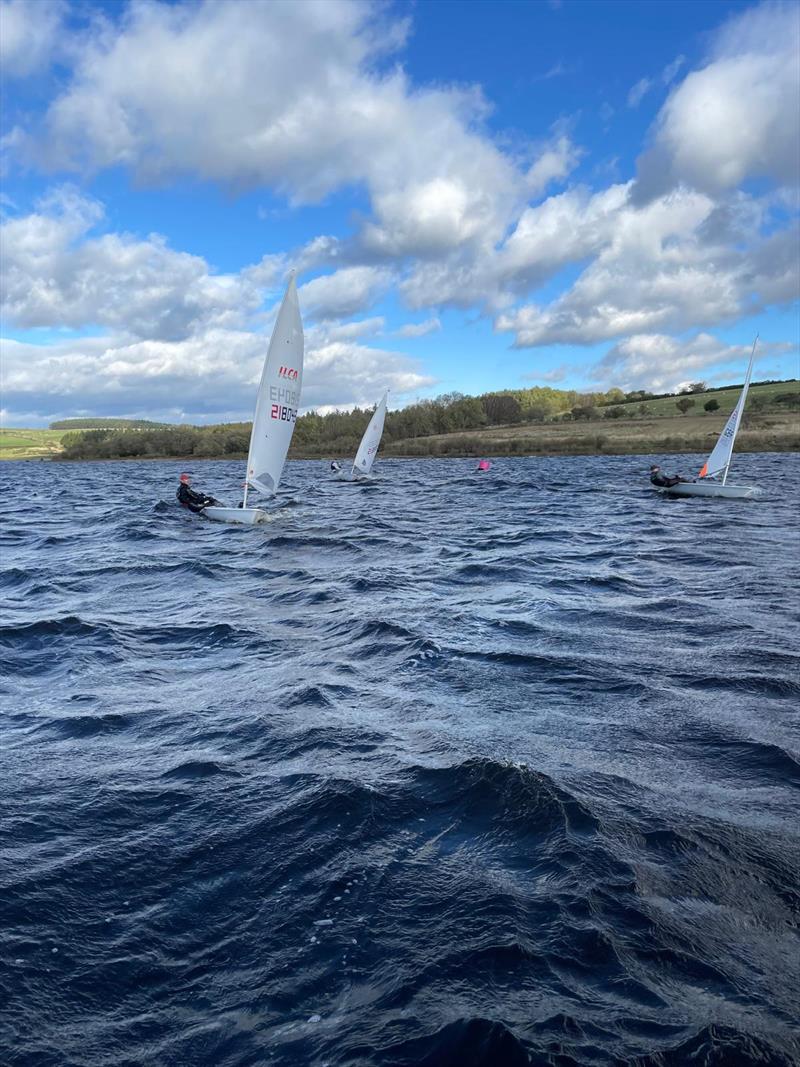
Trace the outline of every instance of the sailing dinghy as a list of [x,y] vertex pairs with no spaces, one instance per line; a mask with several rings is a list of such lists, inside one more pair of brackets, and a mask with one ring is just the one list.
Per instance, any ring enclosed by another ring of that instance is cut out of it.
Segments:
[[[661,490],[669,495],[688,497],[717,497],[733,499],[748,499],[758,497],[763,491],[758,487],[726,484],[735,441],[739,428],[750,383],[756,346],[758,339],[758,334],[755,339],[742,391],[738,401],[730,415],[711,453],[699,473],[699,481],[683,482]],[[721,481],[716,480],[721,476]]]
[[383,432],[387,408],[388,389],[378,404],[363,435],[353,463],[352,469],[349,475],[344,475],[344,480],[352,481],[360,476],[365,477],[370,473],[378,451]]
[[275,494],[284,467],[296,420],[302,385],[304,339],[294,272],[292,272],[273,330],[263,369],[257,396],[250,441],[243,503],[241,507],[207,506],[202,513],[207,518],[228,523],[253,524],[268,521],[268,512],[258,507],[247,507],[249,488],[270,497]]

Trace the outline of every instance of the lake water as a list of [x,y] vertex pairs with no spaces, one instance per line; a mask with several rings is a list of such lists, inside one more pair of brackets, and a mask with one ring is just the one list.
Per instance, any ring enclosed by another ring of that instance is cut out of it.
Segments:
[[[371,485],[330,483],[323,463],[289,464],[275,520],[261,528],[231,528],[192,517],[175,504],[179,463],[1,464],[4,681],[0,730],[0,1062],[28,1067],[284,1067],[499,1067],[521,1064],[791,1064],[800,1054],[796,1028],[800,974],[800,768],[797,455],[737,456],[734,481],[756,481],[768,490],[761,502],[668,500],[649,489],[645,456],[499,460],[482,476],[471,461],[379,461]],[[197,462],[195,486],[220,495],[241,480],[242,464]],[[683,456],[673,464],[688,472],[700,464]]]

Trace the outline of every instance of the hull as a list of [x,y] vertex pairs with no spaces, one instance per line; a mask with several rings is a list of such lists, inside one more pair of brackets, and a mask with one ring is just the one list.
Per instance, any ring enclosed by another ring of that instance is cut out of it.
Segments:
[[205,508],[202,513],[205,517],[214,521],[238,524],[251,525],[269,521],[268,513],[259,508],[235,508],[219,506],[211,506]]
[[762,495],[763,491],[759,487],[728,485],[724,485],[710,481],[701,481],[697,482],[679,483],[674,486],[662,489],[661,492],[671,496],[688,497],[697,497],[735,499],[755,499]]

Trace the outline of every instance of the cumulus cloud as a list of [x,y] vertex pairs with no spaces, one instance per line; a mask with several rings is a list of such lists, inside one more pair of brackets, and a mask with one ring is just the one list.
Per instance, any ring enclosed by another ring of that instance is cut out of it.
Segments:
[[335,324],[329,323],[325,325],[326,335],[329,340],[340,341],[350,341],[365,337],[375,336],[382,333],[385,325],[385,320],[381,315],[371,318],[352,322]]
[[418,362],[400,352],[381,349],[355,343],[342,337],[339,328],[330,329],[324,322],[308,331],[307,340],[308,351],[303,388],[303,407],[309,409],[326,410],[375,404],[384,390],[389,389],[394,398],[409,398],[424,388],[434,384],[435,379],[423,373]]
[[365,266],[344,268],[333,273],[316,278],[301,287],[299,293],[302,306],[319,319],[326,319],[348,317],[366,310],[387,290],[392,280],[392,273],[384,268]]
[[513,303],[519,295],[540,284],[566,266],[599,253],[612,237],[618,213],[628,199],[628,185],[617,185],[595,195],[580,187],[548,198],[541,203],[524,209],[506,240],[496,248],[487,249],[479,256],[461,253],[433,262],[415,264],[399,286],[407,303],[414,308],[449,305],[465,308],[479,307],[493,314]]
[[[73,409],[104,414],[156,412],[166,418],[247,418],[251,411],[274,313],[263,311],[265,297],[277,297],[283,285],[284,257],[268,257],[233,274],[214,274],[203,258],[172,250],[158,234],[143,240],[130,235],[95,232],[106,222],[103,205],[67,186],[47,195],[30,214],[9,216],[2,225],[2,315],[17,329],[40,327],[72,332],[106,328],[103,336],[77,336],[49,345],[8,339],[3,345],[2,382],[5,403],[15,411],[28,411],[36,405],[54,416]],[[374,395],[387,387],[400,397],[431,383],[416,362],[398,351],[387,351],[364,343],[384,331],[384,317],[338,322],[368,307],[391,281],[391,272],[382,267],[352,267],[316,278],[299,289],[306,327],[305,406],[329,406],[374,403]]]
[[0,0],[0,61],[6,78],[26,77],[38,72],[48,65],[58,42],[66,7],[62,0],[37,0],[36,4],[28,0]]
[[3,315],[18,328],[47,327],[80,329],[89,325],[104,326],[152,340],[175,340],[207,327],[240,325],[261,305],[264,289],[280,279],[282,262],[269,258],[235,275],[214,275],[203,258],[170,249],[163,237],[154,234],[144,240],[126,234],[108,233],[92,237],[91,231],[104,217],[103,205],[66,187],[43,199],[34,213],[5,220],[0,233],[3,251],[0,273]]
[[[439,328],[439,309],[450,306],[488,314],[517,347],[562,343],[580,345],[710,327],[797,298],[797,233],[786,224],[795,207],[784,194],[743,194],[736,186],[759,174],[784,184],[796,176],[796,10],[780,4],[753,9],[718,31],[702,68],[685,74],[682,55],[632,88],[630,104],[671,84],[635,182],[615,182],[595,167],[596,189],[568,183],[582,153],[562,126],[534,145],[493,140],[486,122],[489,106],[478,87],[418,87],[394,61],[410,27],[386,5],[339,0],[248,0],[248,4],[199,0],[189,3],[135,3],[98,18],[63,44],[57,94],[39,125],[13,131],[6,144],[28,163],[87,172],[121,166],[146,183],[179,179],[187,173],[235,189],[263,185],[300,206],[350,186],[364,206],[346,233],[319,234],[290,256],[306,280],[299,294],[309,332],[309,367],[317,366],[314,404],[373,403],[376,385],[417,389],[429,378],[401,352],[385,352],[373,338],[384,331],[408,339]],[[23,217],[12,212],[3,225],[3,312],[16,327],[102,328],[105,348],[82,341],[52,352],[54,383],[75,376],[91,394],[93,365],[98,396],[112,396],[116,370],[121,389],[152,388],[225,391],[247,411],[270,317],[262,308],[278,297],[289,255],[270,256],[228,274],[217,273],[204,258],[174,249],[159,235],[109,232],[101,204],[64,188]],[[393,287],[423,321],[393,330],[377,315],[362,319]],[[20,47],[23,32],[1,42],[15,64],[25,50],[44,64],[54,44]],[[0,11],[28,15],[32,4],[0,0]],[[212,360],[220,347],[229,346],[236,369]],[[186,378],[188,365],[201,368],[197,383]]]
[[800,126],[797,121],[797,103],[800,98],[800,8],[794,3],[765,4],[735,17],[717,34],[707,65],[690,73],[671,94],[657,119],[651,147],[640,157],[636,198],[642,202],[682,182],[712,194],[737,187],[749,177],[767,177],[781,183],[794,184],[800,180]]
[[409,338],[415,338],[424,336],[441,329],[441,323],[439,319],[435,317],[419,323],[410,323],[405,325],[396,331],[397,336]]
[[[144,415],[178,421],[212,421],[250,418],[267,345],[267,336],[250,332],[214,328],[180,340],[132,340],[113,336],[76,338],[48,345],[6,340],[2,342],[2,391],[10,422],[33,410],[50,417],[78,411],[100,415]],[[325,324],[307,329],[303,400],[303,409],[372,404],[385,388],[391,389],[394,396],[408,397],[434,381],[403,353],[370,347]]]
[[412,86],[400,66],[387,66],[385,58],[402,45],[408,30],[407,21],[391,17],[384,5],[341,0],[248,0],[247,4],[202,0],[192,4],[131,4],[122,18],[73,42],[73,74],[49,108],[41,128],[15,133],[15,148],[43,166],[89,170],[124,165],[145,181],[165,180],[191,173],[236,187],[267,185],[298,204],[316,201],[345,186],[362,186],[369,196],[371,216],[362,222],[358,243],[365,257],[439,256],[465,244],[498,242],[527,196],[539,193],[548,183],[567,177],[579,155],[566,134],[543,146],[526,174],[492,142],[483,125],[489,107],[477,87],[421,88]]
[[[698,374],[726,364],[738,364],[743,374],[751,353],[751,345],[729,345],[708,333],[701,332],[690,338],[682,339],[662,334],[636,334],[614,345],[593,370],[593,378],[607,385],[613,384],[629,390],[644,388],[658,392],[675,390],[698,378]],[[777,355],[782,355],[796,350],[797,346],[787,342],[761,342],[757,348],[756,363]]]
[[543,192],[551,182],[566,178],[575,168],[580,160],[583,152],[564,134],[560,134],[551,145],[545,146],[526,174],[526,184],[529,195],[536,196]]
[[627,335],[727,322],[770,305],[786,303],[797,297],[800,271],[794,234],[786,229],[764,238],[757,229],[761,214],[754,202],[745,197],[732,198],[721,207],[704,194],[681,188],[642,207],[617,201],[610,218],[596,211],[589,200],[581,216],[572,219],[573,241],[586,240],[587,218],[592,220],[587,233],[594,242],[594,257],[572,287],[548,305],[525,304],[499,315],[495,324],[498,331],[515,333],[515,348],[560,343],[586,345]]

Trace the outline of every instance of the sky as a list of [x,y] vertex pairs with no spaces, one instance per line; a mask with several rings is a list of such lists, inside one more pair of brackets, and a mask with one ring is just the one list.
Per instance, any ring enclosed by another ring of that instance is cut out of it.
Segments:
[[365,3],[348,0],[0,0],[2,99],[0,154],[0,314],[3,421],[8,426],[42,426],[57,418],[91,415],[202,423],[250,418],[270,330],[290,268],[296,269],[306,337],[304,410],[372,406],[388,387],[392,409],[425,397],[545,385],[590,391],[615,387],[667,391],[701,379],[713,385],[741,381],[753,338],[760,335],[754,379],[799,377],[800,4],[794,3],[471,0]]

